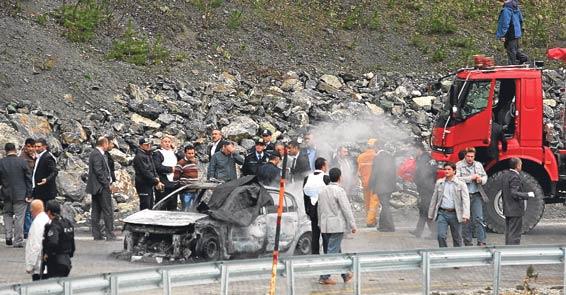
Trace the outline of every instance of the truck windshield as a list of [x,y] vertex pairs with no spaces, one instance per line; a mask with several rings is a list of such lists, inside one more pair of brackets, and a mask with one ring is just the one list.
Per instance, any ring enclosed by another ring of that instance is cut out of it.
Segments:
[[[442,127],[446,124],[446,120],[452,116],[453,118],[450,119],[449,126],[454,124],[458,121],[464,120],[469,117],[482,111],[487,107],[488,103],[491,81],[480,80],[468,81],[456,79],[450,90],[449,96],[444,103],[444,106],[437,119],[435,126]],[[452,106],[457,106],[459,115],[454,119],[452,112]]]

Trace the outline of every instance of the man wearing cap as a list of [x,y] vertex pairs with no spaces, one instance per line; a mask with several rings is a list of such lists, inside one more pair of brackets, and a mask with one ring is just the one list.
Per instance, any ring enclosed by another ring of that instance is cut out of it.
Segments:
[[154,203],[154,187],[159,190],[163,190],[163,184],[161,183],[156,171],[151,155],[151,144],[149,139],[145,138],[141,138],[139,141],[139,148],[133,161],[133,164],[135,172],[135,184],[136,190],[139,196],[140,206],[140,210],[151,209]]
[[267,163],[269,159],[267,153],[263,150],[265,150],[265,145],[264,140],[260,139],[256,141],[254,151],[249,154],[249,155],[245,157],[244,163],[242,167],[242,173],[244,176],[249,175],[256,175],[258,168]]
[[277,154],[269,154],[269,161],[265,165],[261,165],[258,169],[257,178],[258,176],[258,181],[262,184],[266,186],[278,186],[280,181],[281,175],[282,170],[278,166],[280,162],[280,156]]
[[228,182],[237,178],[236,163],[242,165],[244,162],[244,158],[240,154],[236,153],[234,143],[230,141],[223,141],[223,146],[221,151],[214,154],[210,162],[210,163],[207,175],[207,179],[214,179],[223,181]]
[[379,199],[378,195],[374,194],[371,189],[369,184],[370,180],[370,177],[372,173],[373,161],[376,155],[375,147],[377,140],[373,138],[369,138],[367,144],[368,144],[366,150],[358,156],[357,161],[358,167],[358,171],[362,183],[365,205],[366,210],[367,214],[366,221],[368,227],[376,226],[377,222],[377,216],[379,204]]
[[262,131],[261,135],[262,139],[265,144],[265,152],[269,154],[270,154],[274,153],[275,149],[275,145],[272,141],[272,133],[270,130],[266,129]]

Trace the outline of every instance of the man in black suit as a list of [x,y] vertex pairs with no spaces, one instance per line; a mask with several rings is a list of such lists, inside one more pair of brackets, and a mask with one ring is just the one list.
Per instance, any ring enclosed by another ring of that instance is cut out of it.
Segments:
[[4,220],[6,239],[6,244],[11,246],[13,241],[14,247],[23,247],[24,239],[23,227],[25,214],[27,206],[26,201],[31,201],[31,194],[32,190],[31,183],[31,173],[25,160],[18,157],[16,147],[12,142],[5,145],[6,157],[0,160],[0,184],[1,188],[0,193],[4,202]]
[[91,229],[94,240],[102,240],[103,236],[100,230],[100,218],[102,213],[104,222],[107,240],[114,240],[113,227],[113,214],[111,188],[112,179],[111,174],[111,170],[105,154],[109,147],[109,141],[106,137],[102,137],[97,140],[95,149],[91,153],[89,157],[89,168],[88,179],[85,193],[92,194],[91,219]]
[[223,136],[220,130],[218,129],[214,129],[211,134],[211,137],[212,141],[208,148],[208,153],[209,159],[211,159],[213,155],[217,152],[221,151],[223,146],[222,142],[224,141]]
[[519,245],[522,231],[522,219],[525,209],[524,201],[535,197],[534,192],[524,192],[524,188],[522,186],[520,172],[522,169],[522,161],[518,158],[512,158],[509,160],[510,168],[504,175],[502,182],[502,190],[503,212],[506,221],[505,234],[505,245]]
[[281,175],[281,170],[278,166],[281,157],[277,154],[269,154],[269,162],[263,165],[258,168],[257,177],[259,182],[265,186],[271,186],[275,187],[279,186]]
[[32,184],[33,189],[32,198],[42,200],[44,203],[55,198],[57,194],[56,178],[58,173],[55,157],[49,152],[47,141],[43,138],[36,140],[35,147],[37,156],[32,178],[33,182]]
[[256,141],[254,150],[250,154],[245,157],[243,165],[241,171],[243,176],[252,175],[256,175],[258,171],[258,168],[265,164],[269,161],[267,153],[264,151],[265,147],[265,142],[261,139]]
[[379,221],[378,230],[384,232],[395,232],[395,227],[390,205],[389,203],[392,193],[396,191],[396,167],[394,157],[388,152],[384,150],[377,151],[377,153],[373,161],[372,167],[372,172],[370,178],[370,187],[373,193],[377,194],[380,200],[381,210],[379,217]]
[[291,141],[288,145],[288,152],[290,163],[288,161],[288,165],[290,165],[290,171],[291,173],[290,178],[291,182],[299,182],[303,180],[307,174],[311,172],[310,166],[309,159],[307,154],[301,151],[299,143],[296,141]]

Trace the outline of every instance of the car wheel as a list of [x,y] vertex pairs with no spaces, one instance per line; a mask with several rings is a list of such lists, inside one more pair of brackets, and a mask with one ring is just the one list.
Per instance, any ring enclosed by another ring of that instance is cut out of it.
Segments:
[[221,248],[218,237],[215,234],[206,232],[208,233],[204,233],[200,241],[198,249],[198,256],[202,259],[206,261],[215,261],[219,259],[220,255]]
[[132,231],[126,230],[124,232],[124,242],[123,248],[124,246],[124,251],[128,252],[132,252],[133,246],[133,236],[131,232]]
[[294,253],[296,255],[306,255],[311,254],[312,236],[311,232],[307,232],[303,234],[302,234],[297,242]]

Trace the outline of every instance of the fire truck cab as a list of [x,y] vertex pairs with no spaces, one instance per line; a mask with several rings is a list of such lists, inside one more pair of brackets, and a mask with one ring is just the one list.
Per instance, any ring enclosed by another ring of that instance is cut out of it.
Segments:
[[476,160],[482,162],[489,177],[484,188],[489,197],[489,202],[484,205],[484,217],[486,226],[494,232],[503,233],[505,228],[505,220],[503,216],[500,182],[503,170],[508,169],[508,159],[512,157],[522,158],[523,164],[523,184],[524,188],[535,193],[536,197],[527,201],[525,214],[523,218],[523,232],[533,229],[542,217],[545,203],[564,202],[565,181],[561,177],[565,169],[561,169],[561,157],[566,154],[566,150],[551,149],[545,138],[545,129],[543,115],[542,68],[525,66],[494,66],[485,64],[471,68],[461,69],[456,73],[443,109],[438,115],[432,132],[431,145],[433,158],[440,163],[448,161],[455,162],[459,161],[458,153],[468,147],[476,147]]

